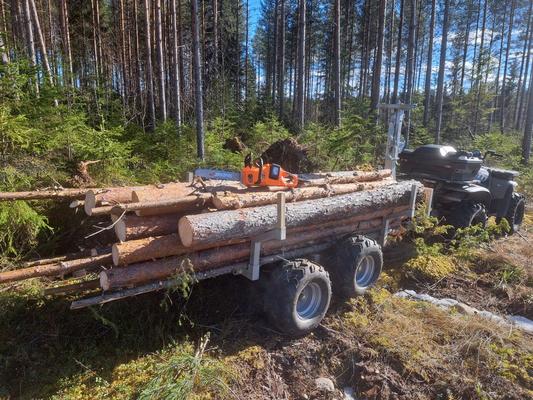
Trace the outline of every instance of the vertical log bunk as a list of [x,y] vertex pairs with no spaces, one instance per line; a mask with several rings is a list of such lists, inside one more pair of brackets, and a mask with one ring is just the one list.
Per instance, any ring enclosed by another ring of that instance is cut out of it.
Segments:
[[44,278],[53,282],[44,290],[47,295],[91,295],[73,300],[71,310],[174,287],[184,275],[197,281],[225,274],[240,274],[252,280],[259,279],[261,267],[279,260],[307,256],[325,251],[344,237],[356,234],[364,234],[376,238],[384,245],[390,232],[399,228],[406,219],[411,218],[423,192],[421,184],[414,181],[397,182],[388,170],[370,172],[352,171],[306,174],[304,186],[296,188],[245,188],[239,182],[193,179],[189,182],[115,188],[47,190],[0,194],[0,201],[56,199],[71,201],[70,207],[84,210],[88,217],[107,215],[118,241],[100,249],[91,249],[75,254],[27,262],[16,269],[0,272],[0,284],[8,284],[30,278]]

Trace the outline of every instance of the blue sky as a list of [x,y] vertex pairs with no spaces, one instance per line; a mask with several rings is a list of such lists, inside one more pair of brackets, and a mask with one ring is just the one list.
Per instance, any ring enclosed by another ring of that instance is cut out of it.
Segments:
[[261,1],[263,0],[248,0],[249,2],[249,26],[250,38],[252,38],[255,33],[258,21],[260,17],[261,5]]

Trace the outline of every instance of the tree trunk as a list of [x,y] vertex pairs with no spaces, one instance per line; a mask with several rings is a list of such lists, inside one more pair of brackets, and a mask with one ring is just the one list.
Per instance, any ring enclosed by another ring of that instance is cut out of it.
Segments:
[[[172,26],[172,41],[173,67],[174,72],[172,81],[173,83],[174,105],[173,107],[174,111],[174,119],[177,127],[181,127],[181,106],[180,83],[179,55],[178,38],[178,30],[177,17],[176,0],[171,0]],[[213,1],[216,3],[216,0]]]
[[47,75],[50,85],[53,86],[53,77],[51,68],[48,59],[47,50],[38,15],[34,0],[29,0],[29,5],[36,31],[39,44],[41,51],[41,55],[45,71]]
[[513,0],[511,3],[511,7],[509,23],[507,41],[504,63],[504,68],[502,80],[502,85],[500,99],[500,130],[502,134],[505,132],[506,112],[507,108],[506,99],[506,85],[508,65],[510,49],[512,45],[511,41],[514,22],[515,1]]
[[198,0],[191,0],[192,26],[192,32],[193,52],[192,56],[195,86],[195,106],[196,120],[197,142],[197,155],[200,160],[204,162],[205,156],[204,144],[205,138],[204,127],[202,75],[200,52],[199,22],[198,13]]
[[[464,85],[465,69],[468,52],[468,46],[470,39],[469,37],[470,33],[470,27],[472,11],[473,4],[473,0],[471,0],[468,5],[468,9],[465,26],[465,33],[463,47],[463,51],[461,71],[460,86],[460,92],[463,93],[464,91]],[[475,61],[475,55],[473,59]],[[473,42],[477,44],[476,41]],[[476,34],[477,36],[477,29]]]
[[144,0],[146,46],[146,82],[148,115],[149,121],[148,126],[149,130],[153,130],[156,125],[155,103],[154,88],[153,70],[152,57],[152,43],[151,34],[150,11],[150,7],[149,0]]
[[279,39],[279,52],[278,81],[278,112],[279,120],[283,122],[284,110],[284,103],[285,95],[284,97],[285,69],[285,45],[286,37],[285,39],[286,21],[286,13],[285,0],[281,0],[280,5],[280,16]]
[[523,109],[524,101],[527,101],[526,96],[526,92],[527,78],[529,71],[530,62],[532,57],[528,55],[532,53],[533,47],[533,14],[531,13],[532,7],[532,3],[530,3],[529,16],[528,32],[529,32],[527,43],[527,47],[525,46],[526,59],[525,62],[525,67],[523,75],[523,80],[521,85],[519,85],[519,94],[516,109],[514,125],[515,123],[515,129],[519,130],[523,122]]
[[400,0],[400,18],[398,28],[398,32],[396,52],[396,60],[395,71],[393,92],[392,103],[395,104],[398,102],[399,78],[400,76],[401,62],[402,40],[402,35],[404,15],[404,4],[405,0]]
[[[476,98],[476,102],[474,120],[474,126],[473,133],[474,137],[477,133],[477,131],[479,116],[480,94],[481,87],[482,73],[481,69],[483,64],[484,58],[484,43],[486,27],[486,23],[488,4],[488,0],[485,0],[484,4],[484,8],[482,20],[481,39],[478,59],[476,79],[475,82]],[[489,52],[490,54],[490,47]]]
[[433,54],[433,48],[434,34],[435,24],[436,4],[436,0],[432,0],[431,7],[431,13],[429,29],[428,48],[425,82],[425,87],[423,123],[424,127],[428,127],[429,120],[431,100],[431,89]]
[[304,88],[305,80],[305,59],[306,37],[306,0],[299,0],[298,17],[298,36],[297,59],[297,79],[296,102],[296,107],[297,113],[296,124],[299,130],[302,131],[305,124],[305,86]]
[[117,237],[121,242],[155,236],[162,236],[177,233],[178,221],[181,215],[177,214],[169,214],[157,216],[141,217],[132,214],[122,217],[114,226],[114,230]]
[[441,141],[442,113],[443,105],[444,85],[445,67],[449,24],[450,0],[445,0],[444,9],[443,23],[440,56],[438,79],[436,98],[436,119],[435,140],[438,145]]
[[156,45],[158,69],[159,98],[160,114],[162,120],[166,122],[167,116],[166,87],[166,75],[164,58],[163,51],[163,44],[162,21],[161,0],[156,0],[155,5],[155,21]]
[[214,53],[215,73],[218,74],[219,49],[219,34],[218,29],[219,31],[218,14],[218,0],[212,0],[213,20],[213,36],[214,34],[213,41]]
[[340,0],[334,0],[334,21],[333,25],[334,29],[334,44],[335,48],[334,53],[334,114],[334,122],[336,127],[340,127],[341,123],[341,70],[340,66],[341,60],[341,55],[340,14]]
[[[407,82],[405,96],[405,101],[409,106],[411,102],[415,70],[415,55],[414,57],[416,41],[415,33],[417,22],[416,12],[417,8],[417,0],[409,0],[410,12],[408,43],[406,68]],[[406,147],[409,143],[410,132],[410,110],[406,110],[406,131],[405,129]]]
[[524,165],[528,165],[530,158],[532,144],[533,126],[533,72],[530,75],[529,89],[529,93],[527,105],[527,113],[525,126],[524,131],[522,150],[522,161]]
[[371,107],[372,110],[377,110],[380,98],[381,78],[382,63],[383,57],[385,16],[386,4],[386,0],[380,0],[379,7],[378,37],[378,44],[376,56],[374,63],[374,69],[372,79]]
[[[29,0],[24,0],[24,8],[26,28],[27,48],[28,46],[29,55],[32,66],[37,66],[37,62],[35,46],[33,27],[31,21],[31,16],[30,5]],[[38,96],[39,93],[39,84],[38,75],[36,74],[34,78],[35,80],[35,89]]]
[[[348,194],[329,198],[312,200],[286,205],[286,226],[290,228],[320,224],[329,220],[347,218],[366,213],[376,208],[385,208],[408,204],[411,190],[415,181],[407,181],[398,184],[363,192]],[[277,205],[269,205],[268,206],[249,208],[233,211],[222,211],[214,213],[193,215],[182,217],[179,222],[179,232],[182,243],[186,246],[200,245],[204,244],[222,242],[232,239],[252,237],[274,227],[277,219]]]

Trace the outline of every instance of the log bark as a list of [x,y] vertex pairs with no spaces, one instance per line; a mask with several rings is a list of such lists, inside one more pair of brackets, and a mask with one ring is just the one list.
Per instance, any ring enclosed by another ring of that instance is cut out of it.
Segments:
[[[132,192],[135,190],[139,190],[151,187],[154,187],[151,185],[149,186],[123,187],[118,187],[86,191],[84,205],[84,209],[87,215],[93,215],[93,209],[100,206],[105,206],[114,205],[120,203],[128,203],[132,202]],[[99,215],[105,214],[104,212]]]
[[82,199],[90,189],[62,189],[58,190],[42,190],[18,192],[0,192],[0,201],[25,200],[35,200],[58,199]]
[[318,174],[303,174],[298,177],[302,180],[302,186],[315,186],[327,184],[342,184],[366,182],[381,180],[391,176],[391,170],[387,169],[368,172],[358,171],[351,171],[332,173],[327,173],[325,177]]
[[112,248],[113,265],[117,266],[122,266],[148,260],[186,253],[191,250],[181,244],[178,234],[174,233],[166,236],[151,237],[114,244]]
[[[250,255],[250,243],[243,243],[235,245],[210,249],[187,254],[186,256],[176,256],[149,262],[141,263],[124,268],[111,269],[100,273],[100,286],[105,290],[121,287],[125,287],[156,280],[164,279],[180,273],[204,271],[248,259]],[[276,254],[302,247],[307,247],[316,243],[333,242],[341,236],[357,232],[362,233],[376,231],[382,225],[382,218],[363,221],[356,224],[341,224],[322,230],[308,230],[303,233],[289,237],[284,241],[274,241],[264,242],[261,251],[262,255]]]
[[[192,247],[187,247],[183,245],[177,234],[171,234],[166,236],[150,237],[116,244],[112,246],[113,264],[116,266],[123,266],[140,262],[195,252],[215,247],[219,248],[221,251],[225,251],[225,246],[246,242],[246,239],[230,239],[225,242],[210,243],[203,245]],[[307,226],[292,229],[288,231],[288,236],[297,234],[300,238],[303,231],[305,236],[306,231],[318,232],[331,230],[339,226],[355,226],[364,227],[365,221],[372,221],[400,213],[405,214],[408,210],[407,206],[397,207],[383,209],[346,219],[329,221],[319,225]]]
[[[374,190],[288,204],[286,208],[286,227],[291,228],[319,224],[330,220],[346,218],[370,212],[377,209],[409,204],[411,188],[414,185],[420,193],[422,186],[418,181],[406,181]],[[272,205],[237,210],[185,216],[180,219],[178,228],[181,241],[186,246],[198,245],[225,241],[230,238],[234,239],[252,237],[270,229],[276,225],[277,215],[277,205]]]
[[60,262],[56,264],[52,264],[42,265],[14,270],[0,273],[0,284],[23,280],[32,278],[49,276],[59,276],[71,273],[80,270],[95,267],[107,265],[112,262],[112,258],[111,254],[97,256],[74,260]]
[[32,260],[25,262],[22,264],[25,268],[30,267],[51,264],[58,263],[64,261],[76,260],[78,259],[85,258],[90,256],[94,256],[108,254],[111,252],[111,248],[107,247],[105,248],[97,248],[89,249],[75,253],[68,254],[51,258],[43,259]]
[[95,279],[91,280],[77,283],[60,286],[47,288],[43,292],[44,295],[61,295],[76,294],[100,288],[99,279]]
[[[200,193],[196,195],[177,196],[169,199],[141,201],[128,204],[121,204],[114,207],[111,212],[119,215],[126,211],[134,211],[139,216],[150,216],[177,213],[187,211],[201,210],[212,205],[212,195],[209,193]],[[134,194],[135,199],[140,198]]]
[[[321,187],[310,187],[296,188],[286,193],[286,201],[292,202],[306,200],[322,198],[373,189],[380,186],[384,186],[396,183],[388,178],[380,181],[361,183],[354,183],[339,185],[325,185]],[[273,192],[251,192],[243,194],[239,194],[225,193],[215,196],[212,201],[215,208],[219,210],[226,210],[259,206],[271,204],[275,204],[277,200],[277,194]]]
[[177,222],[180,216],[177,214],[170,214],[166,215],[146,217],[141,217],[134,215],[129,215],[125,216],[115,224],[114,228],[117,238],[122,242],[155,236],[159,236],[168,235],[173,233],[177,233]]

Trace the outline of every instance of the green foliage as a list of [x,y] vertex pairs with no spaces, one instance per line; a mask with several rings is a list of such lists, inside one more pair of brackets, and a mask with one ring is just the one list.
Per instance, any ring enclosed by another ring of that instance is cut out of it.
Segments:
[[489,242],[495,238],[509,232],[510,231],[510,227],[506,219],[502,219],[498,224],[494,223],[489,223],[485,228],[480,225],[471,226],[465,228],[457,229],[453,238],[450,243],[450,248],[457,257],[467,260],[471,260],[476,254],[475,252],[481,245]]
[[225,364],[205,355],[207,340],[205,337],[196,353],[190,344],[184,348],[178,346],[170,354],[160,353],[160,357],[165,357],[155,366],[154,376],[140,393],[139,400],[155,399],[176,400],[192,398],[210,398],[214,395],[221,399],[227,397],[229,390],[227,381],[232,375]]
[[258,155],[265,151],[271,144],[279,140],[285,139],[291,136],[289,131],[283,125],[272,113],[263,120],[256,121],[249,131],[243,135],[243,139],[248,146],[254,153]]
[[20,201],[8,203],[0,203],[0,234],[0,257],[5,256],[20,256],[24,254],[37,244],[37,239],[40,234],[51,231],[51,229],[46,218],[33,209],[25,202]]

